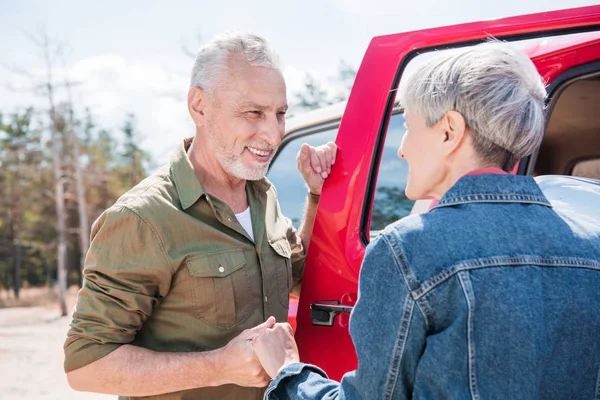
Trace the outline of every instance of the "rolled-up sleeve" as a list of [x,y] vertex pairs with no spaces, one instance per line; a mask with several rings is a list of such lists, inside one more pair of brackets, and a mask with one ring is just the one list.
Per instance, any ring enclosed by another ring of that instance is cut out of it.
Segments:
[[101,215],[92,228],[91,243],[86,259],[84,273],[84,284],[79,292],[70,327],[64,347],[65,357],[64,367],[66,372],[73,371],[89,364],[107,355],[122,345],[132,342],[138,332],[162,297],[166,295],[170,287],[172,276],[172,269],[161,240],[156,229],[137,211],[124,206],[114,206]]

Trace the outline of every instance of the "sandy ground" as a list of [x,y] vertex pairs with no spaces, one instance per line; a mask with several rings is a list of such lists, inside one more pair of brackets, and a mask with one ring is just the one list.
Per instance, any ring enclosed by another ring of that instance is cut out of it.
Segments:
[[58,307],[54,305],[50,307],[20,307],[0,309],[0,400],[21,400],[42,399],[46,400],[73,399],[96,400],[117,399],[113,396],[75,392],[69,388],[62,366],[63,360],[62,347],[70,320],[70,317],[61,317]]

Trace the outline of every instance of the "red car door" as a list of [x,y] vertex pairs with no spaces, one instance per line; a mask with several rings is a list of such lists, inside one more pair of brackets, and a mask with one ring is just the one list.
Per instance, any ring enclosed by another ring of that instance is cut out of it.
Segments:
[[313,233],[298,307],[296,337],[302,361],[319,365],[334,379],[339,380],[344,373],[357,367],[357,360],[348,329],[350,312],[357,298],[357,283],[362,259],[369,240],[374,189],[389,122],[395,102],[396,89],[407,65],[418,54],[433,50],[476,44],[492,37],[502,40],[521,41],[550,88],[555,79],[573,68],[600,60],[600,35],[596,33],[600,28],[600,5],[500,19],[377,37],[372,40],[359,69],[339,130],[336,141],[339,147],[339,156],[322,193]]

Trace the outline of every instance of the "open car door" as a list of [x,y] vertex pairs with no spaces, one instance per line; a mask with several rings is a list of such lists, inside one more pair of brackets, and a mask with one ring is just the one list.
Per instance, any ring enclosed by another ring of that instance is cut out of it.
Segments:
[[[472,45],[494,38],[505,41],[516,41],[529,55],[548,85],[549,101],[560,91],[561,84],[576,76],[600,71],[600,5],[464,24],[377,37],[372,40],[360,67],[342,119],[336,141],[340,149],[336,163],[322,193],[310,246],[298,308],[296,337],[302,361],[320,366],[334,379],[339,380],[344,373],[357,367],[356,357],[349,333],[349,316],[357,297],[357,286],[360,269],[366,246],[370,241],[373,212],[381,212],[381,207],[373,205],[378,193],[378,174],[381,168],[382,155],[386,150],[386,136],[403,134],[400,132],[387,132],[396,102],[396,92],[400,81],[408,68],[432,51]],[[518,174],[532,173],[535,160],[528,159],[521,162]],[[388,190],[381,193],[400,198],[403,194]],[[398,180],[405,179],[399,169]],[[385,321],[387,315],[380,315],[381,320]]]

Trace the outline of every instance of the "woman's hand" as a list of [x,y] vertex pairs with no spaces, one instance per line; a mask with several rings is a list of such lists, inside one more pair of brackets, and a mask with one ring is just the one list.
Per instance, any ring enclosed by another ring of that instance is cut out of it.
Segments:
[[282,369],[293,363],[299,362],[298,348],[294,339],[292,328],[288,323],[278,323],[272,328],[267,329],[261,334],[254,338],[252,342],[256,353],[264,369],[271,378],[276,377]]

